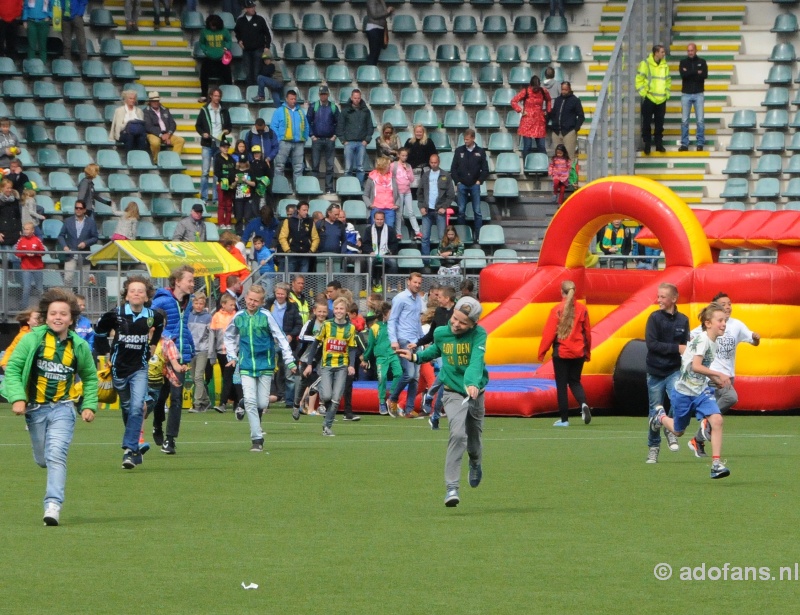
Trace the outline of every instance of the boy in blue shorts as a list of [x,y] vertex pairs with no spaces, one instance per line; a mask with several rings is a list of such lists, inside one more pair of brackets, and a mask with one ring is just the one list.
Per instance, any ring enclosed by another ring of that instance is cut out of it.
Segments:
[[711,433],[703,435],[711,440],[712,452],[711,479],[717,479],[729,476],[730,472],[721,462],[722,434],[723,418],[715,398],[714,391],[709,386],[709,379],[718,387],[730,386],[730,379],[726,374],[709,369],[717,351],[717,339],[724,334],[727,318],[723,307],[716,303],[712,303],[700,313],[699,318],[702,324],[703,332],[690,341],[682,357],[680,375],[670,396],[673,412],[673,418],[666,416],[663,406],[657,406],[655,415],[651,420],[651,429],[656,430],[663,426],[677,436],[683,435],[694,413],[698,421],[707,420],[707,430]]

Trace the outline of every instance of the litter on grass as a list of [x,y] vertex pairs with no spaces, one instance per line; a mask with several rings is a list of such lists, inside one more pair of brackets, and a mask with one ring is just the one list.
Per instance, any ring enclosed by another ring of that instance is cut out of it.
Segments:
[[252,589],[258,589],[258,585],[254,583],[245,584],[245,581],[241,583],[243,589],[247,590]]

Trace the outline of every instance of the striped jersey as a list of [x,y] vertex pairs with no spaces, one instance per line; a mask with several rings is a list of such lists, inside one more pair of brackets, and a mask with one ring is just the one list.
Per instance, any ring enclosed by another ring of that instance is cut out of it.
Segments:
[[356,347],[356,328],[349,322],[341,325],[332,320],[327,320],[322,326],[316,338],[322,349],[322,360],[319,365],[323,367],[340,367],[349,365],[349,354],[350,348]]
[[77,362],[74,352],[73,343],[69,337],[62,341],[53,332],[48,329],[35,356],[35,363],[32,367],[35,371],[33,380],[35,384],[35,391],[32,397],[34,402],[39,404],[62,401],[71,398],[69,394],[74,380]]

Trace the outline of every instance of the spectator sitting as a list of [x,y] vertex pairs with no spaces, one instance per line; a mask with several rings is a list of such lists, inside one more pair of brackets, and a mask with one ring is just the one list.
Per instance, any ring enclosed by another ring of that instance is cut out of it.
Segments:
[[170,111],[160,103],[160,96],[157,91],[153,91],[148,94],[148,106],[143,113],[147,140],[152,154],[153,161],[156,165],[158,161],[158,155],[162,148],[172,148],[172,151],[181,155],[185,142],[184,138],[174,134],[177,129],[176,123]]
[[112,241],[121,240],[135,240],[137,236],[137,231],[140,214],[138,206],[135,201],[131,201],[127,206],[124,211],[120,211],[116,206],[112,206],[113,215],[120,218],[111,239]]
[[282,98],[283,92],[283,78],[279,68],[272,62],[272,55],[270,50],[265,49],[262,55],[262,62],[260,66],[257,78],[258,92],[257,96],[252,98],[252,102],[263,102],[265,99],[265,90],[269,88],[272,98],[274,107],[277,108],[283,104]]
[[180,220],[175,229],[172,237],[172,241],[177,242],[202,242],[206,241],[206,228],[203,219],[203,206],[199,203],[195,203],[192,207],[190,215]]
[[132,90],[125,90],[122,95],[123,104],[115,110],[110,130],[111,136],[114,140],[120,142],[122,147],[126,152],[134,150],[148,151],[148,146],[143,112],[137,105],[137,93]]
[[11,132],[11,121],[7,118],[0,118],[0,170],[8,169],[12,161],[19,152],[19,141],[16,135]]
[[100,196],[95,190],[94,183],[94,179],[98,176],[100,168],[96,163],[91,163],[84,168],[84,176],[80,181],[78,185],[78,193],[77,200],[82,201],[85,205],[87,209],[87,215],[92,216],[95,205],[95,200],[106,205],[113,206],[112,200]]
[[387,122],[383,124],[380,135],[376,140],[376,144],[378,156],[388,157],[391,162],[397,161],[400,148],[399,140],[392,124]]
[[[461,260],[459,257],[463,256],[464,250],[464,246],[459,237],[456,229],[452,224],[446,228],[444,236],[440,242],[437,252],[440,257],[440,267],[438,271],[438,276],[461,276]],[[447,280],[440,280],[444,284]]]

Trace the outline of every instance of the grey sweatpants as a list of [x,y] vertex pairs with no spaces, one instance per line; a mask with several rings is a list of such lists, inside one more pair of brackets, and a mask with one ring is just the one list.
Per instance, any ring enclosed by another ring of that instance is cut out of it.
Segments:
[[319,367],[320,379],[319,391],[320,399],[320,403],[324,405],[326,409],[326,413],[324,426],[330,428],[334,422],[335,416],[345,389],[347,376],[348,366],[340,367]]
[[461,475],[461,468],[463,455],[466,449],[471,462],[481,463],[482,455],[482,445],[481,440],[485,410],[483,393],[473,400],[451,391],[443,390],[443,403],[449,426],[449,439],[445,465],[445,481],[447,489],[458,488]]

